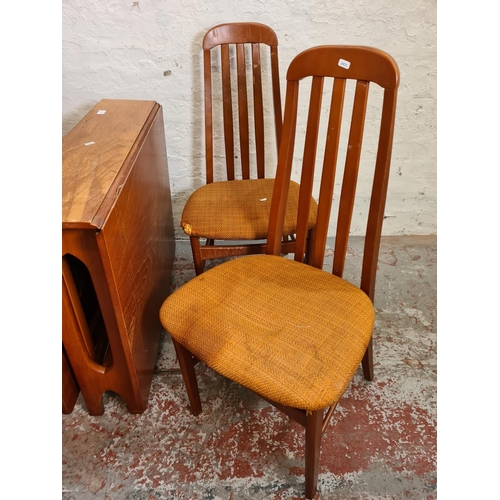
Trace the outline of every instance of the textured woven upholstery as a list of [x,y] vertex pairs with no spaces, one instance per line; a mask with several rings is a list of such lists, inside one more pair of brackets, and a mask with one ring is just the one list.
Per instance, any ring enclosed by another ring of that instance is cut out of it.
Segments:
[[[208,238],[218,240],[257,240],[267,238],[271,202],[274,179],[253,179],[243,180],[216,182],[201,187],[192,194],[185,206],[181,220],[181,226],[188,235]],[[299,187],[293,180],[290,185],[290,190],[284,227],[283,236],[295,234]],[[309,229],[315,225],[317,209],[317,203],[312,199],[309,220]]]
[[342,395],[358,367],[371,337],[374,320],[374,309],[371,301],[360,289],[344,280],[324,271],[279,256],[257,255],[237,259],[220,265],[195,278],[173,293],[164,303],[160,312],[161,322],[171,336],[214,370],[267,398],[287,406],[308,410],[322,409],[336,403]]

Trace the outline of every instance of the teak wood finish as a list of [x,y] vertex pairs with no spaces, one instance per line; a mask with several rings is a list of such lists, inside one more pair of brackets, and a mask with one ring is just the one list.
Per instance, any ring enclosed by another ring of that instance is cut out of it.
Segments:
[[147,408],[150,386],[162,328],[155,313],[168,289],[175,250],[175,244],[162,108],[154,101],[101,100],[62,140],[62,184],[63,194],[62,211],[63,413],[71,413],[80,389],[90,414],[99,415],[104,412],[102,396],[105,391],[114,391],[122,397],[131,413],[141,413]]
[[[274,128],[277,151],[281,140],[282,128],[282,109],[279,74],[278,41],[276,34],[270,27],[257,23],[229,23],[215,26],[206,33],[203,40],[205,128],[206,175],[206,184],[214,183],[214,113],[213,104],[214,92],[212,84],[212,54],[219,49],[221,69],[223,108],[223,131],[225,150],[225,168],[227,181],[233,181],[237,178],[235,160],[235,129],[239,128],[239,136],[241,179],[246,180],[253,178],[265,179],[265,136],[270,127],[265,126],[264,98],[265,84],[262,77],[262,58],[264,51],[262,46],[268,46],[271,74],[271,87],[273,106]],[[217,244],[213,239],[206,238],[206,245],[200,244],[200,237],[190,235],[191,244],[196,274],[202,274],[206,260],[265,252],[265,244],[254,242]],[[249,116],[253,112],[256,166],[256,173],[252,172],[250,157],[250,137]],[[250,44],[251,50],[252,73],[248,79],[252,84],[247,86],[247,78],[245,44]],[[235,60],[237,76],[235,83],[231,81],[231,69],[235,67],[229,52],[234,47],[236,52]],[[234,85],[237,90],[237,118],[233,113],[233,104],[232,89]],[[293,251],[293,242],[287,239],[283,244],[283,252]],[[248,90],[253,94],[253,99],[249,99]],[[250,106],[253,100],[253,111]]]
[[[373,182],[366,231],[360,288],[373,302],[379,248],[389,175],[395,118],[397,91],[399,84],[399,71],[394,59],[384,52],[374,48],[351,46],[320,46],[304,51],[294,58],[288,70],[283,135],[279,153],[278,165],[273,194],[267,251],[268,255],[279,255],[281,250],[281,236],[287,192],[291,175],[297,120],[299,81],[312,79],[303,159],[295,258],[303,266],[322,268],[332,202],[339,145],[346,85],[348,80],[355,80],[355,93],[340,200],[333,267],[333,274],[342,277],[355,195],[369,88],[371,82],[383,88],[383,96],[377,152],[374,158]],[[270,400],[274,405],[305,427],[305,486],[307,498],[313,498],[317,489],[321,437],[336,406],[313,411],[287,407]],[[306,216],[312,192],[313,179],[316,162],[319,122],[325,80],[334,78],[321,179],[317,225],[315,230],[312,251],[306,254]],[[197,360],[191,352],[174,339],[193,414],[197,415],[202,411],[194,367]],[[370,381],[374,377],[371,339],[362,360],[364,376]],[[210,270],[211,276],[216,276],[227,263]],[[242,332],[242,342],[251,337]]]

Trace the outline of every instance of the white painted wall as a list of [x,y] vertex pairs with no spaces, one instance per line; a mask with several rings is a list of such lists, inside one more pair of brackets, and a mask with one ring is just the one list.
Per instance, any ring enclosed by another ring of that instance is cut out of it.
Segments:
[[[436,0],[217,0],[84,0],[64,0],[62,4],[63,37],[62,48],[62,132],[64,136],[102,98],[155,100],[163,106],[175,221],[177,225],[186,199],[194,189],[204,183],[202,81],[202,63],[201,42],[204,34],[210,27],[223,22],[251,21],[269,24],[278,34],[282,80],[289,63],[296,54],[314,45],[331,44],[369,45],[385,50],[395,58],[401,70],[401,80],[391,175],[384,227],[384,235],[437,233],[436,199]],[[352,232],[356,234],[360,227],[354,214]],[[177,237],[186,238],[178,228]]]

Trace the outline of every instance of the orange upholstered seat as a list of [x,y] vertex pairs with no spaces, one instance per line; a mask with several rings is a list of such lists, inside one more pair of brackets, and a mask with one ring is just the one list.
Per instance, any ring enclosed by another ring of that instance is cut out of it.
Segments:
[[257,255],[240,258],[205,272],[174,292],[165,302],[160,313],[162,324],[175,340],[216,371],[267,398],[287,406],[310,410],[322,409],[333,405],[339,400],[360,363],[371,337],[374,319],[373,305],[367,295],[357,287],[336,276],[282,257]]
[[[258,240],[267,238],[270,210],[274,179],[250,179],[250,180],[216,182],[204,186],[195,191],[186,204],[182,216],[181,224],[186,234],[195,237],[205,237],[218,240]],[[283,232],[283,236],[294,235],[296,230],[296,217],[298,206],[299,185],[292,181],[290,185],[290,189]],[[311,205],[309,219],[309,228],[313,228],[316,220],[317,204],[313,201]]]

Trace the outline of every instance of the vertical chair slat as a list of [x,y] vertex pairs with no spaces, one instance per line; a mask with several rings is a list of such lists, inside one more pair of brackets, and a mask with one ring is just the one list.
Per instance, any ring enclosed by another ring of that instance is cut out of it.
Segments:
[[320,190],[318,208],[318,214],[315,235],[314,250],[312,266],[322,269],[328,232],[333,195],[341,128],[343,107],[346,83],[345,79],[336,78],[334,81],[327,132],[324,158]]
[[206,183],[208,184],[212,183],[214,179],[213,158],[213,139],[212,116],[213,111],[212,106],[212,96],[211,53],[209,49],[205,49],[203,52],[204,56],[204,94],[205,116],[205,141],[206,163]]
[[308,119],[305,139],[302,170],[300,183],[301,187],[299,196],[297,226],[295,250],[295,260],[301,262],[304,260],[307,239],[309,215],[314,177],[320,118],[320,112],[321,106],[324,77],[313,77],[311,89]]
[[278,56],[278,46],[271,46],[271,62],[272,78],[273,98],[275,122],[276,136],[277,152],[279,152],[280,145],[282,134],[282,116],[281,97],[280,88]]
[[239,122],[240,144],[240,151],[242,171],[242,179],[250,179],[249,137],[248,107],[247,84],[246,74],[245,51],[244,44],[240,43],[236,45],[237,59],[237,76],[238,98],[238,112]]
[[369,82],[363,81],[357,81],[347,152],[338,215],[337,228],[335,242],[333,269],[333,274],[341,277],[343,273],[353,210],[361,151],[369,86]]
[[384,89],[384,95],[379,140],[371,198],[364,249],[361,282],[360,287],[373,301],[379,249],[388,184],[393,138],[397,96],[397,88],[395,89]]
[[278,165],[275,180],[270,212],[270,219],[266,249],[267,254],[279,255],[281,251],[282,236],[287,199],[289,189],[295,139],[294,133],[297,119],[298,91],[299,86],[297,81],[293,82],[288,82],[286,91],[285,104],[286,113],[284,119],[284,125],[283,134],[288,140],[279,145]]
[[235,180],[234,161],[234,141],[233,118],[232,103],[230,70],[229,49],[229,45],[225,44],[221,46],[222,81],[223,113],[225,144],[225,150],[227,177],[228,180]]
[[260,55],[260,45],[257,43],[252,43],[252,61],[254,113],[256,150],[257,178],[265,178],[265,152],[264,129],[263,97],[262,90],[262,81]]

